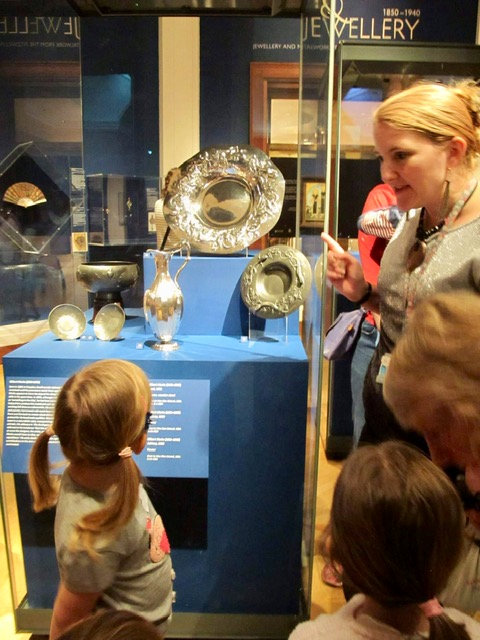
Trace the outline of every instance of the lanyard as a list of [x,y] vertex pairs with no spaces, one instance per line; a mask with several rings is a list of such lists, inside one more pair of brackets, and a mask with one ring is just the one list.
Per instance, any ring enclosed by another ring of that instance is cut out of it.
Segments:
[[478,182],[476,178],[472,178],[468,183],[460,198],[456,202],[445,220],[445,224],[436,236],[436,241],[432,247],[428,250],[429,243],[426,243],[425,256],[420,266],[406,276],[406,304],[405,311],[407,320],[414,308],[417,289],[420,279],[423,275],[430,261],[437,251],[441,243],[452,226],[456,219],[475,190]]

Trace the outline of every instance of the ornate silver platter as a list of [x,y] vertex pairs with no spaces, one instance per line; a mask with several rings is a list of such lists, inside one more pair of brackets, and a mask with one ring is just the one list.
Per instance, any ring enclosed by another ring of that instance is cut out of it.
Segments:
[[172,172],[165,197],[163,210],[166,221],[177,236],[187,239],[192,246],[204,252],[224,254],[236,252],[250,245],[271,229],[280,218],[285,190],[285,181],[280,171],[263,151],[251,146],[225,146],[221,147],[211,147],[201,151]]
[[310,264],[305,256],[298,250],[282,245],[276,245],[260,251],[249,263],[242,274],[241,283],[241,296],[246,305],[253,314],[266,319],[279,318],[289,315],[304,303],[311,287],[312,279],[312,272]]
[[62,304],[53,308],[49,314],[48,321],[50,330],[59,338],[63,340],[74,340],[81,336],[85,330],[87,321],[84,313],[80,308],[72,304]]
[[116,303],[111,303],[103,306],[97,313],[93,322],[95,335],[98,339],[106,341],[114,340],[119,334],[125,323],[125,313],[122,307]]

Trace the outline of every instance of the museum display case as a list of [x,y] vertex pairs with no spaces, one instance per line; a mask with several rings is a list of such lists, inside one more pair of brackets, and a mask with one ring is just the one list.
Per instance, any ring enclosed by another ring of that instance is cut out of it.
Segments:
[[143,177],[106,174],[86,175],[87,214],[88,226],[88,244],[102,247],[145,244],[155,245],[156,241],[155,235],[156,231],[154,215],[155,202],[159,197],[159,179],[152,177]]
[[[239,254],[228,256],[194,256],[180,278],[186,307],[176,338],[178,349],[170,351],[154,350],[155,338],[140,309],[128,309],[120,337],[107,341],[96,340],[90,323],[81,338],[62,341],[50,332],[7,355],[3,361],[6,385],[5,431],[2,464],[3,505],[8,505],[5,515],[17,628],[46,634],[58,581],[53,538],[53,510],[36,514],[32,511],[26,477],[28,453],[35,436],[50,423],[52,407],[59,386],[79,367],[98,358],[125,358],[141,366],[147,373],[155,395],[146,451],[136,459],[144,475],[148,477],[152,498],[168,529],[176,575],[174,615],[169,634],[174,637],[244,637],[246,630],[252,637],[285,638],[302,615],[301,586],[302,507],[304,482],[308,360],[300,338],[298,310],[289,315],[288,330],[285,334],[285,319],[262,319],[264,339],[248,340],[248,310],[240,298],[240,280],[252,257]],[[146,253],[145,288],[152,282],[155,270],[153,255]],[[61,461],[59,446],[53,439],[49,447],[52,463]],[[172,256],[172,274],[185,262],[183,256]],[[281,323],[282,331],[268,324]]]
[[[149,480],[152,498],[167,526],[176,574],[174,619],[168,634],[174,637],[285,637],[306,612],[301,580],[308,359],[301,340],[299,304],[310,282],[302,280],[294,300],[286,299],[288,315],[269,319],[255,314],[258,296],[267,294],[271,309],[278,294],[297,284],[306,266],[291,258],[292,249],[276,249],[253,273],[248,307],[241,295],[241,277],[254,257],[242,241],[233,247],[224,242],[228,255],[219,255],[214,245],[207,254],[197,250],[178,279],[184,299],[183,315],[175,334],[176,350],[163,351],[153,348],[157,340],[141,309],[144,295],[155,279],[154,256],[148,251],[157,247],[156,229],[150,215],[155,210],[159,184],[155,135],[158,118],[152,93],[158,93],[155,71],[141,63],[137,78],[117,62],[130,66],[134,56],[89,54],[82,41],[82,116],[82,141],[88,141],[75,168],[89,168],[74,177],[82,192],[69,199],[68,246],[69,267],[65,306],[52,316],[52,328],[3,358],[6,395],[2,460],[2,499],[15,623],[18,631],[47,634],[58,581],[53,535],[54,510],[36,514],[32,511],[26,473],[29,450],[36,436],[50,423],[54,400],[62,383],[82,365],[97,359],[125,358],[145,369],[154,391],[153,421],[149,431],[149,443],[138,465]],[[248,178],[239,182],[238,171],[230,171],[230,181],[240,192],[240,208],[217,183],[200,188],[200,193],[215,198],[214,206],[204,210],[202,220],[216,236],[229,230],[229,217],[233,212],[238,232],[245,228],[256,237],[258,228],[248,222],[255,212],[269,209],[267,228],[275,223],[283,195],[283,178],[275,171],[275,210],[270,215],[271,199],[265,201],[254,170]],[[96,262],[137,264],[140,277],[122,293],[123,327],[111,339],[97,332],[96,319],[109,304],[95,310],[93,287],[79,267]],[[89,24],[91,41],[103,44],[104,28]],[[112,86],[126,91],[121,108],[112,101]],[[169,261],[173,280],[185,256],[175,256]],[[59,444],[53,438],[50,447],[52,461],[60,462]],[[148,83],[149,98],[135,99],[134,91]],[[262,166],[260,173],[269,186],[269,170]],[[144,118],[142,108],[148,106],[151,120]],[[155,58],[154,48],[148,48],[149,63]],[[158,42],[158,22],[153,20],[155,37]],[[136,39],[128,29],[129,43]]]
[[[320,233],[323,226],[343,247],[358,256],[356,221],[370,189],[381,181],[378,161],[374,151],[371,117],[374,109],[389,92],[422,78],[439,81],[468,77],[480,78],[480,47],[473,45],[400,43],[367,41],[339,41],[335,26],[336,14],[326,12],[322,17],[329,34],[329,49],[304,45],[300,93],[306,97],[310,105],[316,99],[315,134],[308,149],[299,148],[298,181],[302,192],[321,183],[324,189],[324,224],[313,223],[311,228],[300,225],[300,247],[312,265],[314,283],[303,310],[303,336],[310,363],[307,418],[307,448],[305,482],[303,587],[309,601],[315,570],[317,508],[317,487],[319,448],[323,448],[330,459],[343,459],[351,449],[353,426],[349,360],[328,363],[323,357],[323,336],[338,314],[356,308],[345,298],[337,295],[324,276],[326,258]],[[312,22],[318,20],[314,6],[309,4],[307,14]],[[317,77],[316,94],[312,95],[311,76],[314,69]],[[299,196],[296,203],[302,215],[305,199]],[[300,128],[300,136],[312,134],[310,130]],[[306,32],[301,39],[306,42]]]
[[[80,141],[87,141],[74,167],[86,169],[81,185],[83,200],[75,199],[75,225],[66,224],[70,262],[65,302],[70,303],[68,321],[75,321],[73,340],[70,333],[48,331],[3,357],[6,397],[2,466],[2,498],[15,622],[19,631],[47,634],[58,580],[53,537],[53,512],[33,513],[26,477],[28,454],[35,436],[49,424],[56,393],[65,379],[82,365],[95,359],[126,358],[146,370],[155,392],[154,415],[144,459],[138,460],[168,531],[177,578],[174,621],[169,632],[173,637],[285,637],[304,613],[301,581],[303,500],[308,361],[300,336],[299,312],[288,299],[289,318],[260,318],[242,301],[240,279],[253,257],[242,242],[232,255],[194,255],[178,279],[184,296],[183,316],[175,338],[179,347],[166,353],[152,348],[156,340],[141,310],[143,296],[154,280],[154,260],[147,250],[157,247],[157,235],[149,214],[154,210],[160,182],[158,166],[158,107],[156,48],[144,46],[151,23],[158,44],[158,21],[153,19],[137,40],[142,51],[130,56],[128,46],[135,38],[130,27],[121,52],[113,51],[102,24],[91,26],[90,43],[108,44],[107,51],[88,53],[88,46],[82,41],[81,80]],[[76,275],[82,263],[135,262],[142,274],[130,289],[122,293],[126,321],[115,339],[100,339],[95,330],[93,301]],[[275,261],[276,250],[256,272],[265,294],[269,277],[278,293],[297,281],[299,271],[288,253],[280,255],[280,268]],[[248,224],[246,213],[255,213],[248,202],[236,210],[218,204],[227,199],[220,186],[208,193],[216,199],[204,219],[227,231],[229,213],[235,213],[238,228],[257,234],[257,226]],[[254,195],[255,210],[269,209],[252,173],[248,180],[239,184],[234,171],[229,180]],[[283,182],[275,171],[275,211],[267,219],[267,228],[274,224],[283,195]],[[120,109],[113,99],[113,87],[126,91]],[[52,460],[59,460],[59,443],[51,441]],[[172,276],[180,271],[176,256],[171,260]],[[138,88],[147,85],[150,92],[138,97]],[[149,66],[142,64],[141,52],[147,51]],[[130,67],[140,59],[138,76]],[[263,180],[270,174],[262,167]],[[134,24],[145,26],[140,17]],[[270,304],[276,298],[270,290]]]
[[[480,47],[472,45],[340,42],[335,49],[333,65],[329,70],[331,77],[330,91],[332,114],[332,128],[330,140],[332,174],[328,231],[350,250],[356,251],[357,220],[369,191],[381,181],[379,163],[375,155],[372,128],[372,114],[381,101],[392,92],[405,88],[418,81],[450,82],[466,78],[480,78]],[[350,361],[341,361],[326,365],[319,359],[318,366],[324,389],[328,389],[329,402],[325,403],[326,420],[325,443],[327,455],[333,458],[345,456],[350,449],[352,429],[350,383]],[[338,296],[323,283],[322,295],[323,305],[323,328],[328,327],[339,312],[355,308],[344,297]],[[328,74],[324,77],[319,96],[319,110],[328,105]]]
[[[45,319],[51,307],[66,301],[67,296],[74,297],[68,275],[71,270],[73,252],[86,252],[83,174],[79,157],[76,167],[66,171],[41,143],[30,141],[16,146],[0,163],[0,284],[3,294],[0,304],[0,324],[5,324]],[[75,248],[71,246],[72,237],[76,244]]]

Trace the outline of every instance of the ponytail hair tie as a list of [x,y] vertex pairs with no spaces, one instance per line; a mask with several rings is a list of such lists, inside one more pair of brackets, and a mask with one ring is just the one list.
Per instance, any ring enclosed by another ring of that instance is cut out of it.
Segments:
[[55,432],[54,432],[52,427],[50,426],[44,430],[44,433],[49,437],[51,437],[55,435]]
[[120,451],[118,455],[123,459],[131,457],[133,452],[132,453],[132,449],[128,446],[126,447]]
[[439,602],[437,598],[433,598],[419,605],[420,608],[428,620],[433,617],[438,616],[443,614],[444,610],[442,606]]

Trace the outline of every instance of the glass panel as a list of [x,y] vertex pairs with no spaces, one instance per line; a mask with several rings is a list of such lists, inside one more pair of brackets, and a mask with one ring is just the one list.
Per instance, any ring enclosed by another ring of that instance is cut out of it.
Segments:
[[[74,215],[73,208],[83,204],[83,188],[77,190],[72,184],[73,168],[81,172],[81,156],[72,154],[56,156],[54,147],[50,146],[48,155],[43,150],[43,141],[38,134],[35,141],[18,145],[1,164],[0,189],[2,196],[0,215],[0,277],[2,290],[5,294],[0,303],[0,324],[45,319],[52,307],[74,298],[73,275],[74,268],[70,242]],[[77,191],[81,196],[72,198],[72,191]],[[84,231],[84,216],[79,230]],[[29,115],[34,117],[36,105]],[[48,119],[48,109],[42,111]],[[55,99],[50,99],[55,110]],[[81,143],[75,143],[79,150]],[[80,112],[79,104],[75,111]],[[48,127],[51,121],[47,119]]]
[[[371,122],[374,109],[391,92],[405,88],[415,81],[422,79],[445,81],[480,75],[480,52],[478,47],[466,45],[430,45],[362,43],[344,42],[337,45],[331,41],[329,66],[320,83],[318,91],[318,143],[314,161],[303,149],[299,180],[307,181],[320,176],[308,168],[324,169],[326,185],[325,228],[348,250],[356,252],[357,221],[369,191],[381,181],[378,161],[375,156]],[[302,229],[302,247],[314,266],[314,290],[305,310],[305,332],[311,366],[309,402],[309,441],[318,443],[318,431],[324,441],[327,459],[344,458],[351,448],[353,423],[351,415],[350,366],[348,362],[327,363],[322,357],[323,343],[322,337],[336,315],[354,307],[346,299],[333,293],[323,277],[324,264],[322,243],[317,230]],[[316,509],[317,526],[323,527],[326,521],[321,521],[323,506],[328,519],[329,505],[322,505],[319,494]],[[303,68],[307,70],[307,63],[313,64],[309,50],[305,47]],[[306,478],[307,496],[315,492]],[[317,54],[318,64],[324,60]],[[322,144],[324,131],[327,143]]]
[[378,162],[375,157],[372,130],[372,115],[379,103],[393,92],[403,89],[420,80],[447,82],[465,77],[478,77],[480,68],[480,57],[477,46],[469,45],[428,45],[424,44],[386,45],[378,43],[339,43],[335,53],[335,81],[338,91],[335,107],[334,126],[338,141],[338,152],[335,156],[335,171],[334,178],[335,192],[334,213],[336,234],[352,249],[356,249],[357,220],[369,191],[381,181]]
[[[134,286],[121,293],[124,307],[142,308],[143,302],[144,280],[143,275],[143,256],[145,249],[157,247],[157,238],[154,209],[159,196],[159,137],[158,50],[143,46],[145,42],[158,42],[158,19],[154,17],[138,17],[134,20],[125,17],[91,18],[82,21],[82,90],[88,238],[88,260],[94,262],[125,261],[137,263],[141,274]],[[93,306],[93,295],[89,293],[89,306]]]
[[303,117],[300,123],[300,132],[297,205],[298,217],[297,221],[302,251],[308,258],[314,274],[310,295],[304,307],[303,324],[304,343],[311,365],[310,369],[307,416],[307,441],[305,483],[303,545],[303,585],[307,607],[307,614],[318,613],[312,600],[312,584],[317,574],[314,563],[316,535],[318,531],[317,498],[317,470],[321,432],[320,427],[323,418],[321,397],[319,391],[321,387],[321,325],[323,290],[323,243],[319,234],[328,224],[329,194],[327,142],[329,132],[328,117],[331,112],[328,108],[328,47],[319,51],[312,37],[319,19],[315,2],[308,2],[302,25],[302,65],[300,95],[302,113],[308,114],[309,118]]
[[[30,3],[27,9],[17,2],[0,2],[2,21],[2,58],[0,68],[0,259],[0,333],[8,342],[24,342],[40,332],[51,309],[62,302],[82,304],[87,295],[78,296],[75,275],[76,262],[87,254],[82,135],[80,54],[78,20],[68,3],[60,1]],[[21,629],[18,615],[30,607],[26,574],[28,544],[21,533],[17,506],[26,497],[18,494],[17,478],[11,473],[2,473],[2,507],[13,603],[17,625]]]
[[[81,303],[77,295],[74,273],[77,254],[86,255],[83,179],[78,183],[78,175],[83,175],[80,64],[78,20],[67,2],[49,2],[48,19],[44,19],[46,7],[39,3],[23,18],[21,5],[5,7],[6,22],[2,34],[3,52],[2,56],[0,101],[3,127],[0,137],[0,284],[3,293],[0,303],[0,325],[6,325],[45,320],[53,307],[64,302]],[[21,338],[22,331],[18,330],[19,342],[26,341]],[[12,11],[18,11],[18,15],[12,16]]]

